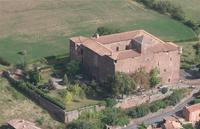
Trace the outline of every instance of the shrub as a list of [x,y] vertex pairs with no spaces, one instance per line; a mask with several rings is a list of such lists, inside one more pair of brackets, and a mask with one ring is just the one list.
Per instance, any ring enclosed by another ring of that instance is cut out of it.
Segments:
[[161,89],[162,94],[164,94],[168,92],[168,88],[166,87],[165,87]]
[[66,127],[66,129],[96,129],[94,127],[95,125],[86,120],[79,120],[75,121],[71,123],[69,123]]
[[76,75],[79,71],[80,73],[80,62],[76,60],[69,60],[71,61],[67,64],[66,69],[68,74],[72,76]]
[[102,114],[101,119],[101,120],[104,124],[109,125],[116,125],[123,126],[128,124],[129,123],[129,119],[128,118],[122,110],[117,108],[108,108],[102,111],[103,116]]
[[151,87],[154,87],[160,83],[160,77],[158,77],[159,72],[157,68],[155,68],[151,70],[150,75],[150,83]]
[[127,114],[129,114],[127,115],[133,118],[134,118],[142,117],[148,114],[149,112],[150,111],[148,106],[146,105],[140,105],[140,106],[132,108],[129,109]]
[[108,107],[112,107],[117,104],[117,103],[116,99],[108,98],[104,101],[106,102],[106,106]]
[[107,35],[115,33],[119,33],[120,31],[121,30],[107,27],[98,27],[96,33],[97,33],[101,36],[102,35]]

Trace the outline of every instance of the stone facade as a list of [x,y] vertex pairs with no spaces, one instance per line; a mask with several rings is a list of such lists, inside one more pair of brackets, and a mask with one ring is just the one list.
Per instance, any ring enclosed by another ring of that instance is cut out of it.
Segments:
[[111,76],[115,74],[115,72],[123,72],[129,74],[133,73],[142,67],[149,73],[153,68],[158,68],[160,75],[162,79],[162,83],[175,83],[179,80],[180,60],[181,48],[178,46],[170,42],[165,42],[150,34],[143,30],[136,30],[138,31],[133,31],[115,34],[103,36],[99,36],[90,38],[82,37],[75,37],[70,39],[70,58],[78,60],[81,62],[88,73],[90,75],[96,80],[101,82],[105,81],[110,74]]
[[200,121],[200,104],[194,104],[196,105],[189,106],[184,108],[183,110],[183,114],[186,120],[190,122],[195,122]]

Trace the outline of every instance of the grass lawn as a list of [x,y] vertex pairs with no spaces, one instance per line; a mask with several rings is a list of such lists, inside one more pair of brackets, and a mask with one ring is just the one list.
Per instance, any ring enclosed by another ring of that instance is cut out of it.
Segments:
[[1,94],[0,101],[0,126],[9,120],[17,118],[22,119],[28,120],[37,123],[39,127],[41,127],[44,129],[64,129],[64,125],[52,119],[46,111],[45,111],[30,100],[28,99],[11,87],[5,79],[0,78],[0,96]]
[[182,6],[183,10],[185,11],[186,15],[187,18],[190,19],[200,22],[200,14],[199,16],[200,10],[200,0],[171,0],[172,2],[178,5]]
[[196,36],[194,32],[189,28],[178,22],[151,10],[144,9],[143,6],[131,0],[82,0],[65,0],[60,1],[28,0],[30,1],[21,0],[16,2],[10,1],[0,1],[0,21],[0,55],[12,63],[19,63],[21,57],[17,53],[23,50],[27,50],[27,55],[26,60],[31,61],[43,57],[53,55],[68,53],[68,38],[72,36],[81,35],[91,36],[99,26],[110,26],[119,28],[121,31],[125,31],[137,29],[144,29],[158,36],[164,40],[171,40],[169,41],[190,39]]

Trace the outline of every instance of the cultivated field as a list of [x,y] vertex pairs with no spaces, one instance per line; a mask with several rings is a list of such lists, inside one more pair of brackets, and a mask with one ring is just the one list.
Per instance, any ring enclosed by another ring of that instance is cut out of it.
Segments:
[[198,22],[200,22],[200,14],[199,16],[200,10],[200,0],[171,0],[172,2],[178,5],[182,6],[182,7],[186,14],[186,17],[188,17],[188,19],[192,19]]
[[165,40],[172,40],[170,41],[179,40],[190,39],[196,36],[194,32],[189,28],[178,22],[166,16],[161,15],[151,10],[144,9],[143,6],[131,0],[67,0],[58,1],[56,0],[0,0],[0,55],[12,63],[20,63],[20,57],[17,53],[23,50],[27,50],[27,60],[39,59],[39,58],[52,55],[63,54],[68,52],[68,39],[70,36],[81,35],[92,35],[98,26],[109,26],[116,27],[124,31],[136,29],[144,29],[160,37]]
[[3,79],[0,78],[0,96],[1,94],[0,101],[0,126],[1,128],[1,124],[5,124],[6,121],[17,118],[22,119],[28,120],[34,122],[36,122],[38,125],[44,129],[64,129],[64,125],[54,120],[50,117],[48,113],[39,107],[34,103],[30,100],[25,97],[21,94],[11,87],[9,85],[7,81]]

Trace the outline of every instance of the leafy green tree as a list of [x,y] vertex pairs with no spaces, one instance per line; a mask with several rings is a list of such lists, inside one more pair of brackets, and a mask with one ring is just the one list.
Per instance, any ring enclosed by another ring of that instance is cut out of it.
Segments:
[[41,76],[39,70],[36,68],[34,68],[34,70],[29,71],[29,79],[30,83],[35,84],[33,85],[37,85],[41,80]]
[[71,93],[74,99],[82,98],[82,100],[85,96],[85,93],[83,89],[81,88],[79,84],[74,84],[76,85],[71,85],[68,89]]
[[66,91],[64,99],[64,101],[66,105],[70,103],[71,102],[73,98],[72,94],[68,91]]
[[108,27],[98,27],[96,33],[97,33],[101,36],[102,35],[107,35],[115,33],[119,33],[121,31],[118,29],[116,29]]
[[159,71],[158,72],[157,68],[155,68],[151,70],[150,75],[150,83],[151,87],[155,87],[156,85],[160,83],[160,77],[158,77]]
[[63,83],[64,85],[68,85],[69,83],[69,81],[67,75],[65,74],[63,78]]
[[107,98],[105,101],[106,103],[107,108],[108,107],[112,107],[117,104],[117,103],[116,99],[111,98]]
[[128,95],[134,91],[135,89],[135,83],[132,78],[128,75],[124,73],[116,73],[115,77],[114,78],[113,77],[114,81],[111,81],[112,91],[112,92],[114,96],[118,96],[121,95],[123,99],[124,94]]
[[98,129],[94,127],[95,125],[95,124],[88,122],[90,121],[84,120],[78,120],[76,121],[75,121],[71,123],[66,126],[66,129]]
[[68,74],[72,76],[76,75],[79,71],[80,73],[80,62],[76,60],[69,60],[71,61],[67,64],[66,69]]
[[184,124],[183,127],[185,129],[196,129],[191,125],[193,124]]
[[101,117],[101,121],[106,125],[112,125],[112,126],[114,125],[123,126],[128,124],[129,123],[129,119],[128,118],[122,110],[117,108],[108,108],[102,111],[104,112],[102,112],[103,114]]

